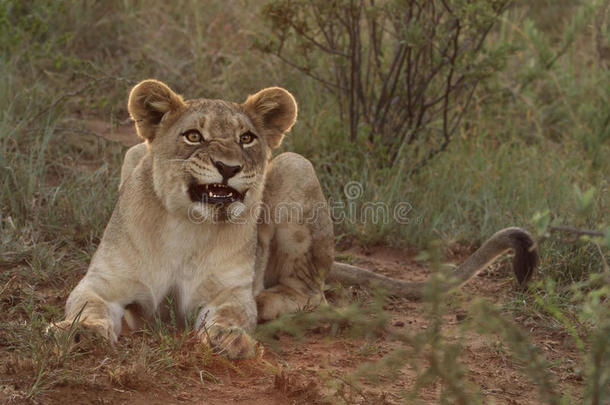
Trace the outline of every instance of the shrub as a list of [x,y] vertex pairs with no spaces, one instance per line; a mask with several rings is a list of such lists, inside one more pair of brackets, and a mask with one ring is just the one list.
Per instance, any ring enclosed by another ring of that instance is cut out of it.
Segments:
[[282,0],[269,3],[262,12],[271,25],[272,36],[258,44],[259,49],[271,54],[321,83],[335,98],[342,120],[349,121],[349,138],[352,143],[358,142],[359,133],[382,152],[380,162],[393,166],[402,155],[416,158],[410,169],[416,171],[449,145],[469,108],[477,84],[491,75],[503,64],[506,48],[489,52],[483,45],[499,16],[507,9],[508,1],[419,0],[411,1],[318,0],[312,1]]

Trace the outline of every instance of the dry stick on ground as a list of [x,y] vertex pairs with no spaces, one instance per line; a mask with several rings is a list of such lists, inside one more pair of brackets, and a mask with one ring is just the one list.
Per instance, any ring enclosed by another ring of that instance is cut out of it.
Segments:
[[9,286],[17,277],[17,275],[13,275],[5,284],[1,290],[0,291],[0,297],[2,296]]
[[605,232],[573,227],[569,226],[557,225],[559,226],[549,226],[548,229],[551,233],[559,232],[563,232],[576,234],[580,236],[597,236],[601,237],[605,236]]

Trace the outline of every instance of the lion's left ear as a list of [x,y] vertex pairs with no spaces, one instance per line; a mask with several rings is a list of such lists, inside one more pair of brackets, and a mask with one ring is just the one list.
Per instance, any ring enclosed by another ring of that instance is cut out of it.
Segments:
[[262,90],[253,95],[250,95],[242,105],[250,117],[258,127],[262,127],[265,131],[264,135],[268,144],[272,148],[276,148],[281,144],[284,134],[290,130],[296,121],[297,113],[297,105],[293,96],[285,89],[278,87],[271,87]]

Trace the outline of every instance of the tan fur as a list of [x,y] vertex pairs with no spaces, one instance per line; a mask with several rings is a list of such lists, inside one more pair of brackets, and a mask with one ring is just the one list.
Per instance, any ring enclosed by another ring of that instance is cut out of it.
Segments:
[[[380,284],[392,293],[410,298],[421,298],[421,286],[388,279],[364,269],[333,263],[333,228],[325,199],[313,167],[309,161],[296,153],[284,153],[269,161],[271,149],[279,146],[284,135],[295,124],[297,107],[293,97],[284,89],[272,87],[249,96],[243,104],[203,99],[185,101],[161,82],[149,79],[133,87],[128,105],[139,134],[146,141],[128,150],[121,172],[119,200],[86,274],[67,299],[65,320],[52,326],[50,330],[67,329],[80,315],[80,325],[112,341],[117,341],[123,317],[134,328],[153,315],[163,313],[167,296],[171,298],[179,319],[189,312],[198,311],[196,324],[202,340],[230,358],[251,357],[255,351],[255,341],[249,336],[258,321],[272,320],[282,314],[318,305],[323,299],[323,286],[326,278],[358,284]],[[530,236],[516,228],[508,228],[493,237],[458,270],[462,283],[507,249],[515,249],[519,258],[534,254]],[[225,181],[215,165],[217,160],[242,169],[226,183],[245,195],[243,202],[220,206],[189,200],[189,183],[206,184]],[[185,143],[183,134],[194,128],[203,135],[204,143],[195,146]],[[238,139],[247,130],[259,137],[252,145],[240,146]],[[527,268],[526,280],[531,274],[531,268]]]

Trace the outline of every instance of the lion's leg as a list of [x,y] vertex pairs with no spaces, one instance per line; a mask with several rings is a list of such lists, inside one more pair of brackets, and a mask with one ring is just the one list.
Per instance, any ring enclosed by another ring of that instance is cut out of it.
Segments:
[[264,276],[257,275],[264,280],[264,290],[255,290],[259,321],[273,320],[282,314],[317,306],[323,299],[323,286],[325,277],[332,265],[334,240],[332,224],[324,196],[313,167],[308,160],[295,153],[285,153],[276,157],[270,164],[265,186],[263,222],[259,227],[259,254],[258,271],[264,268]]
[[121,321],[124,311],[124,307],[119,299],[113,299],[115,294],[120,288],[105,280],[98,278],[95,281],[96,275],[86,275],[71,293],[66,303],[65,319],[50,326],[48,331],[64,331],[69,329],[78,322],[79,330],[93,332],[112,342],[116,342],[121,329]]
[[217,352],[231,359],[240,359],[252,357],[256,351],[256,343],[249,333],[253,331],[256,324],[256,308],[250,284],[244,287],[226,288],[211,301],[205,304],[200,310],[195,327],[199,332],[201,338]]
[[275,319],[285,313],[292,313],[309,308],[316,308],[323,300],[322,286],[318,286],[314,289],[310,289],[306,290],[301,288],[295,289],[283,284],[279,284],[262,291],[258,294],[256,299],[257,303],[258,317],[259,321],[263,322]]

